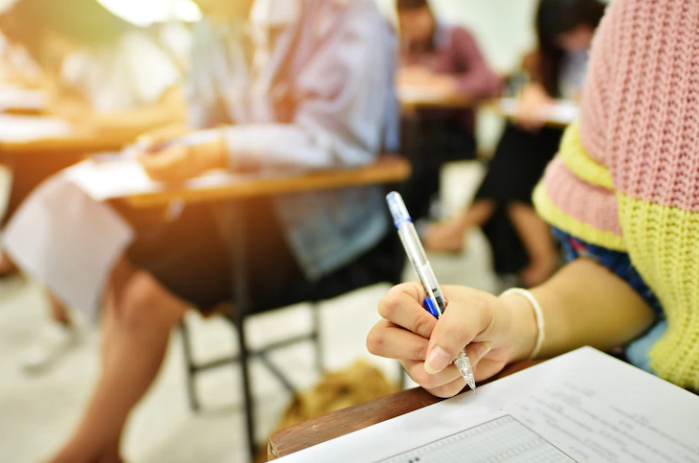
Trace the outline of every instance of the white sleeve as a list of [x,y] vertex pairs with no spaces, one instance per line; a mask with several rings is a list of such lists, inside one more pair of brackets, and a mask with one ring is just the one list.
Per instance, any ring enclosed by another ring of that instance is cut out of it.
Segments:
[[155,103],[171,88],[180,81],[180,72],[173,60],[168,56],[166,51],[160,48],[146,33],[138,31],[126,34],[122,39],[118,47],[116,58],[116,65],[119,72],[123,72],[129,83],[129,87],[133,94],[132,98],[139,105],[146,105]]

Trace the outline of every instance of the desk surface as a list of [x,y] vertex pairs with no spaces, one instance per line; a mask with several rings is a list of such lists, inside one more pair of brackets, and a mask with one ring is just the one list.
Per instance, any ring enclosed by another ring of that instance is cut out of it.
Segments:
[[20,155],[24,153],[50,152],[61,151],[103,151],[119,149],[132,140],[116,139],[80,131],[64,121],[53,117],[4,114],[0,114],[0,154],[5,156]]
[[434,88],[427,86],[421,86],[405,85],[398,88],[398,95],[402,108],[404,112],[410,112],[419,109],[470,109],[475,106],[473,100],[464,96],[455,94],[446,94]]
[[[396,417],[434,404],[442,400],[431,395],[420,387],[393,394],[389,396],[346,409],[337,411],[278,432],[271,437],[268,443],[268,460],[273,460],[368,427]],[[536,361],[529,361],[509,366],[492,380],[499,379],[536,364]]]
[[140,209],[165,206],[174,201],[181,201],[189,204],[247,199],[256,197],[359,186],[399,183],[409,178],[412,170],[409,162],[401,157],[388,155],[381,158],[371,166],[353,169],[299,173],[295,175],[274,175],[266,176],[229,174],[215,178],[211,181],[178,186],[169,186],[165,188],[112,198],[124,202],[131,207]]

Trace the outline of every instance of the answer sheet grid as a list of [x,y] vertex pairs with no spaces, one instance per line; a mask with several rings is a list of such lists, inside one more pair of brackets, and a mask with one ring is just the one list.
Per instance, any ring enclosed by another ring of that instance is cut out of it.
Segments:
[[545,439],[511,416],[507,415],[500,418],[493,420],[395,456],[377,463],[446,463],[456,461],[487,463],[511,462],[516,463],[570,463],[575,461]]

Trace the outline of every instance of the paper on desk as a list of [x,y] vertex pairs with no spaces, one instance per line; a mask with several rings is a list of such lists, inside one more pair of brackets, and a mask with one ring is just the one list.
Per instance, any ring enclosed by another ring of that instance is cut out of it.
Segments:
[[28,142],[42,139],[64,137],[71,134],[71,125],[68,123],[59,119],[50,117],[26,116],[0,114],[0,141],[7,142]]
[[[579,106],[574,102],[563,100],[559,100],[553,105],[547,106],[542,116],[546,122],[563,125],[568,125],[574,122],[579,117]],[[498,108],[501,113],[508,117],[514,117],[517,112],[518,99],[513,98],[503,98],[498,101]]]
[[48,99],[44,93],[40,91],[13,87],[0,86],[0,112],[19,109],[23,110],[40,111],[44,109],[48,106]]
[[380,462],[391,463],[503,462],[535,463],[544,462],[659,462],[684,463],[699,462],[699,397],[591,348],[583,348],[479,388],[477,397],[471,392],[289,456],[281,460],[286,463],[329,461],[336,463]]
[[[90,160],[78,164],[65,171],[68,177],[95,201],[102,201],[164,191],[174,188],[172,186],[152,181],[138,162],[134,159],[121,158],[104,162],[97,162]],[[198,178],[190,180],[179,185],[179,189],[200,189],[226,185],[236,181],[237,177],[227,171],[213,171]]]

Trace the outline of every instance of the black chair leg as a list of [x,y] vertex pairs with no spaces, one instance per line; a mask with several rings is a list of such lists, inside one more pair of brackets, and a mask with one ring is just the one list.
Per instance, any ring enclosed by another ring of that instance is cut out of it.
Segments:
[[318,302],[314,302],[312,307],[313,329],[312,335],[314,343],[316,367],[321,375],[326,372],[323,352],[324,352],[321,334],[321,322],[320,305]]
[[244,399],[246,424],[247,428],[247,437],[251,460],[254,460],[257,450],[255,435],[254,404],[252,394],[250,367],[250,356],[247,347],[244,325],[244,319],[236,320],[236,326],[240,355],[240,365],[242,373],[242,380]]
[[187,383],[187,389],[190,408],[195,413],[199,412],[201,408],[198,398],[196,386],[196,379],[197,369],[193,357],[190,333],[185,320],[182,320],[179,326],[182,339],[182,343],[186,365]]

